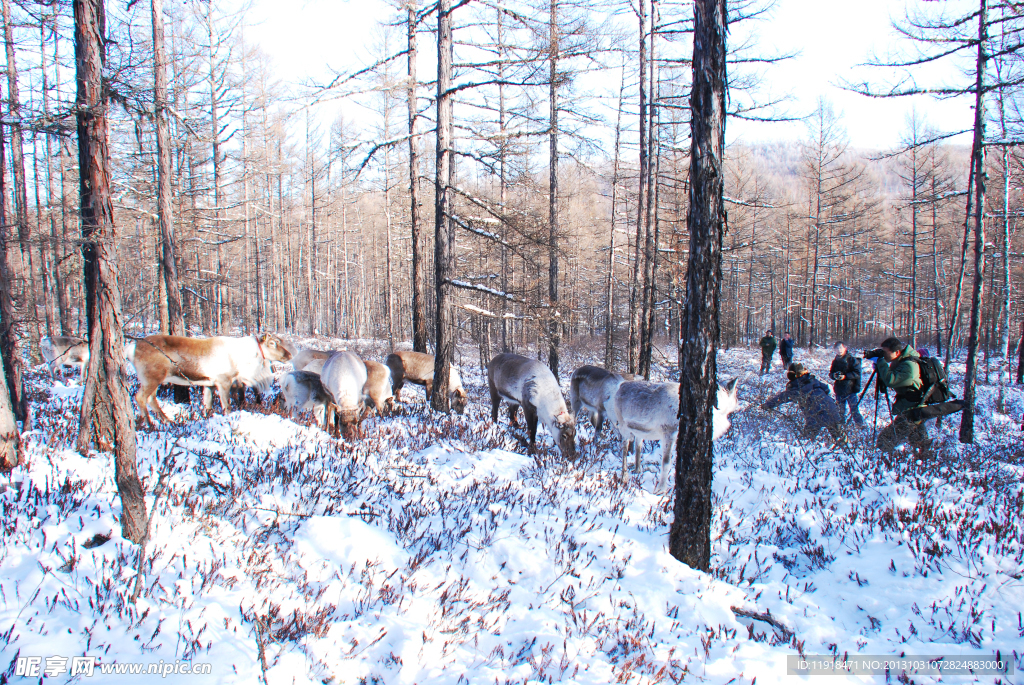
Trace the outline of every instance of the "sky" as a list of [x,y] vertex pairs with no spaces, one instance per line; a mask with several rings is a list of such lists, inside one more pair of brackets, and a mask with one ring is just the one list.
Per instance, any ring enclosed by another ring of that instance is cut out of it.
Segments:
[[[864,149],[885,149],[898,145],[910,108],[916,106],[929,125],[941,131],[963,130],[973,124],[972,103],[967,99],[940,101],[924,96],[897,100],[873,99],[841,89],[840,81],[883,80],[889,73],[860,66],[873,55],[886,56],[902,46],[890,22],[903,16],[906,3],[920,4],[920,0],[778,0],[769,18],[757,23],[758,46],[768,51],[799,52],[794,58],[765,69],[764,90],[774,96],[785,94],[792,99],[784,108],[790,116],[804,116],[814,110],[820,97],[828,98],[841,116],[852,147]],[[392,15],[385,2],[373,0],[254,0],[245,37],[270,55],[282,80],[300,83],[324,79],[329,67],[343,72],[373,62],[372,44],[381,19]],[[732,119],[727,126],[727,139],[747,143],[800,140],[806,133],[803,121],[763,123],[745,122]],[[938,70],[926,76],[940,80],[948,75]],[[966,135],[954,142],[970,144]],[[958,4],[960,0],[946,0],[946,4]]]

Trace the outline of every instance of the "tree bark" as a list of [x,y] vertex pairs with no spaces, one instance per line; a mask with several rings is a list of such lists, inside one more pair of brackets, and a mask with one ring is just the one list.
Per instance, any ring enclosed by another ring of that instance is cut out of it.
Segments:
[[6,166],[5,154],[6,144],[2,128],[0,128],[0,356],[2,360],[4,374],[15,418],[19,421],[26,421],[28,417],[28,405],[24,387],[22,359],[18,351],[18,334],[14,323],[17,321],[13,293],[13,271],[10,259],[8,235],[8,226],[6,201],[7,195],[4,170]]
[[985,234],[984,217],[984,207],[986,187],[985,152],[985,126],[984,75],[988,58],[986,50],[987,36],[987,0],[979,0],[978,25],[978,48],[976,65],[974,143],[975,216],[974,243],[974,276],[967,357],[964,381],[964,405],[959,433],[960,443],[974,443],[975,389],[983,294]]
[[179,336],[186,334],[181,302],[181,293],[176,266],[177,252],[172,205],[171,164],[171,147],[167,113],[167,95],[166,56],[164,47],[163,0],[151,0],[154,61],[154,110],[156,130],[158,178],[158,194],[157,203],[161,240],[161,273],[166,289],[169,334]]
[[427,352],[428,339],[426,301],[426,289],[425,250],[419,210],[419,142],[417,138],[418,103],[417,62],[418,55],[416,21],[417,7],[415,3],[410,2],[407,11],[407,94],[409,149],[409,181],[412,281],[412,307],[413,347],[414,351]]
[[559,276],[558,247],[559,222],[558,193],[558,136],[559,132],[558,111],[558,91],[559,31],[557,21],[558,0],[551,0],[549,14],[549,196],[548,275],[549,316],[548,321],[548,365],[557,380],[559,379],[559,353],[562,321],[559,306],[558,281]]
[[609,235],[609,246],[608,269],[606,288],[606,316],[605,369],[612,370],[614,363],[614,304],[615,242],[617,199],[617,191],[620,161],[622,116],[625,86],[625,59],[623,59],[620,88],[618,103],[615,136],[613,166],[613,173],[611,183],[611,217]]
[[84,272],[90,355],[83,396],[78,448],[84,454],[93,443],[102,451],[114,451],[115,476],[122,505],[122,535],[139,544],[145,534],[146,512],[144,494],[136,467],[136,438],[132,412],[122,373],[125,362],[121,306],[116,253],[116,235],[109,184],[110,157],[107,142],[107,96],[103,83],[105,27],[104,0],[74,0],[77,83],[77,117]]
[[454,132],[453,119],[453,94],[451,90],[453,59],[452,0],[438,0],[437,112],[435,197],[435,289],[436,307],[435,330],[436,350],[431,405],[437,411],[448,412],[450,408],[448,393],[450,368],[454,360],[455,345],[454,306],[451,282],[455,275],[455,225],[452,219],[454,174],[453,145]]
[[[639,0],[639,172],[634,264],[629,310],[630,322],[628,349],[628,372],[637,373],[640,365],[641,341],[641,316],[640,305],[644,295],[640,290],[639,271],[641,267],[640,246],[641,237],[646,235],[643,229],[646,205],[645,200],[648,175],[647,114],[647,95],[646,0]],[[646,275],[646,265],[643,266]]]
[[694,36],[692,89],[690,97],[691,127],[690,201],[687,220],[690,237],[687,276],[687,290],[681,325],[681,372],[674,517],[669,536],[669,552],[677,559],[699,570],[710,570],[710,530],[712,510],[713,441],[712,412],[717,396],[717,350],[720,333],[719,316],[723,228],[725,220],[724,195],[724,169],[726,102],[726,0],[694,0]]
[[39,344],[40,339],[35,266],[32,250],[27,201],[27,187],[25,173],[21,115],[18,79],[9,0],[2,0],[3,26],[7,61],[8,97],[9,114],[11,118],[11,165],[14,184],[12,195],[24,269],[28,277],[28,282],[23,291],[23,304],[24,314],[30,316],[28,330],[30,358],[40,361]]

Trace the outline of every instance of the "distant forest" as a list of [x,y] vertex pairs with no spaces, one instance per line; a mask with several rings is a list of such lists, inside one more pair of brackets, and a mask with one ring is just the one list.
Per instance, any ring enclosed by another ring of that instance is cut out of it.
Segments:
[[[178,305],[168,305],[166,249],[171,251],[184,330],[203,335],[274,331],[433,344],[435,219],[437,74],[417,72],[417,63],[436,58],[437,22],[429,6],[397,5],[370,42],[379,58],[320,86],[285,86],[258,48],[245,41],[246,14],[224,14],[219,3],[189,1],[164,8],[158,3],[108,3],[106,21],[111,183],[125,330],[133,335],[173,330]],[[636,372],[655,345],[674,346],[686,279],[690,3],[641,2],[614,20],[595,21],[584,5],[555,0],[540,7],[472,4],[453,10],[455,43],[450,99],[453,155],[450,216],[455,226],[454,275],[449,279],[460,342],[476,344],[484,357],[502,349],[542,351],[582,339],[610,366]],[[928,128],[926,110],[909,117],[899,149],[866,151],[849,148],[841,119],[824,100],[809,118],[804,139],[753,146],[735,145],[728,152],[721,322],[722,345],[753,345],[767,328],[791,331],[800,345],[871,341],[895,334],[940,353],[966,340],[974,261],[964,248],[970,148],[949,146]],[[84,335],[72,4],[2,0],[7,78],[3,88],[5,232],[17,320],[31,358],[38,360],[41,335]],[[1006,145],[989,151],[981,331],[985,353],[1011,354],[1021,316],[1008,308],[1024,277],[1020,231],[1022,165],[1018,148]],[[770,80],[773,57],[739,44],[731,71],[733,115],[775,117],[778,103],[759,100],[759,85]],[[166,21],[163,53],[170,190],[168,231],[160,228],[157,124],[161,89],[154,89],[153,11]],[[761,7],[746,3],[731,6],[733,25],[755,25]],[[359,127],[345,113],[359,107]]]

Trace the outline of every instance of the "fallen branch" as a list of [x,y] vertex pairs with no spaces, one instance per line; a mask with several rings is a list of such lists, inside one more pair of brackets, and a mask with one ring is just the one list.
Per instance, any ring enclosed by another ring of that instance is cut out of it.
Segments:
[[731,607],[732,612],[738,616],[758,620],[767,623],[777,630],[781,631],[783,639],[787,643],[793,639],[796,634],[790,629],[770,614],[770,610],[766,610],[766,612],[762,613],[737,607]]

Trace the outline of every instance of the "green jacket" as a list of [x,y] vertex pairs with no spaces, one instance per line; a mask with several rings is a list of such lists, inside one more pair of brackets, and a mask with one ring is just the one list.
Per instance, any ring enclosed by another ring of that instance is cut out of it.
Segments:
[[760,346],[764,357],[771,357],[774,353],[777,347],[777,341],[774,336],[766,335],[760,339]]
[[922,387],[922,381],[919,364],[908,360],[914,358],[919,358],[919,354],[908,344],[898,358],[890,364],[883,358],[878,359],[876,368],[878,377],[883,385],[896,391],[896,399],[892,408],[894,416],[914,407],[919,403],[915,400],[904,395],[908,391],[920,391]]

